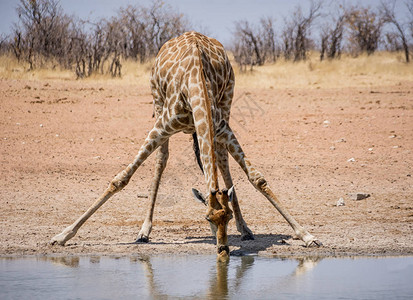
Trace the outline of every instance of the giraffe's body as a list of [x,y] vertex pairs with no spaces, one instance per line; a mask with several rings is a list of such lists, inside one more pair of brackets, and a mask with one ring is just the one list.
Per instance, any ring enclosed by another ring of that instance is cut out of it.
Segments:
[[101,197],[73,224],[52,239],[52,243],[63,244],[75,235],[80,226],[102,205],[114,194],[126,186],[133,174],[148,156],[159,147],[156,162],[155,174],[150,193],[150,208],[138,237],[138,241],[148,241],[152,226],[152,220],[155,202],[160,180],[168,158],[168,139],[177,132],[196,133],[202,165],[207,186],[207,201],[198,191],[193,190],[195,197],[208,205],[207,218],[216,234],[217,240],[218,252],[228,255],[229,251],[227,243],[226,227],[232,216],[232,211],[228,205],[228,201],[232,201],[237,227],[242,235],[242,239],[253,239],[252,233],[248,228],[242,217],[234,190],[219,190],[217,169],[220,169],[226,188],[233,187],[228,164],[228,151],[247,175],[250,182],[271,202],[290,224],[296,233],[307,245],[320,245],[318,241],[294,220],[292,216],[284,209],[271,190],[261,173],[255,169],[247,159],[229,125],[230,110],[234,87],[234,73],[223,46],[216,40],[195,32],[188,32],[164,44],[158,54],[152,71],[151,84],[156,118],[156,122],[132,163],[115,177]]
[[196,32],[190,32],[167,42],[161,49],[157,57],[152,71],[151,88],[154,99],[155,115],[163,120],[162,125],[170,132],[177,132],[182,131],[190,134],[196,131],[202,155],[201,159],[207,184],[209,190],[218,189],[217,167],[213,141],[215,133],[215,129],[223,119],[228,123],[234,85],[234,76],[233,71],[224,49],[218,41],[206,37]]

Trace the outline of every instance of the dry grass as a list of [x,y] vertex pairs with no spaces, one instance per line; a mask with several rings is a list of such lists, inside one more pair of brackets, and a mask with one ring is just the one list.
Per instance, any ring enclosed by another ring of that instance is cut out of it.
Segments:
[[403,63],[401,54],[390,53],[386,52],[381,52],[370,56],[364,55],[354,58],[345,54],[340,60],[326,60],[320,63],[318,54],[313,54],[308,61],[295,63],[288,61],[278,61],[277,63],[254,68],[254,70],[241,73],[236,65],[235,67],[237,87],[266,88],[323,88],[356,87],[381,86],[398,84],[403,81],[413,81],[413,68],[412,64]]
[[[345,55],[337,60],[319,62],[318,53],[314,53],[308,61],[295,63],[281,60],[274,64],[257,67],[252,71],[240,72],[238,66],[233,62],[236,75],[236,86],[248,88],[326,88],[382,86],[398,84],[403,81],[413,81],[413,66],[403,62],[402,54],[382,52],[370,56],[364,55],[355,58]],[[64,80],[76,80],[74,72],[57,68],[53,69],[40,69],[33,71],[28,71],[28,65],[21,64],[11,55],[1,55],[0,60],[0,78],[39,80],[57,79]],[[152,62],[142,64],[132,61],[122,61],[122,78],[113,78],[109,75],[97,74],[83,80],[88,81],[110,81],[116,84],[133,84],[148,85]]]
[[[32,71],[29,71],[29,65],[25,63],[19,63],[13,55],[0,55],[0,79],[15,79],[38,80],[47,80],[51,79],[62,80],[76,80],[76,76],[74,72],[69,70],[65,70],[58,67],[54,67],[36,69]],[[103,75],[101,74],[95,74],[83,80],[86,81],[112,81],[118,84],[129,84],[133,83],[138,84],[149,84],[149,75],[152,64],[152,61],[142,64],[132,61],[122,61],[122,78],[114,78],[108,74]]]
[[63,70],[58,67],[54,67],[47,68],[37,69],[33,71],[29,71],[29,65],[25,63],[19,63],[13,55],[9,54],[10,55],[0,55],[0,79],[21,79],[36,80],[59,79],[66,80],[75,79],[76,77],[74,73],[68,70]]

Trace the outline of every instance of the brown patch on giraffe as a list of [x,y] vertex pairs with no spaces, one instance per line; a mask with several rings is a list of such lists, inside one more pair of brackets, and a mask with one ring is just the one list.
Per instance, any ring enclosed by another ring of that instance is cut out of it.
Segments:
[[222,132],[224,133],[221,133],[219,137],[221,141],[222,140],[227,140],[228,138],[228,134],[226,132]]
[[155,131],[153,131],[149,134],[149,138],[152,140],[156,139],[159,135],[159,133],[158,132],[154,130]]
[[191,104],[193,108],[194,107],[198,107],[196,106],[200,105],[201,100],[200,99],[198,96],[196,99],[192,100]]
[[189,63],[187,67],[187,70],[191,70],[194,66],[195,65],[194,60],[195,59],[191,58]]
[[214,52],[210,52],[210,56],[213,62],[214,60],[217,61],[219,60],[219,58]]
[[174,62],[168,60],[165,65],[164,68],[168,71],[172,69],[174,65]]
[[181,129],[183,127],[181,123],[175,118],[174,118],[170,124],[171,124],[171,127],[177,130]]
[[175,130],[171,128],[169,124],[165,124],[167,125],[164,125],[164,128],[166,132],[171,133],[175,131]]
[[150,153],[151,152],[152,152],[154,145],[153,147],[153,142],[150,142],[147,144],[146,151]]
[[207,127],[204,121],[202,124],[201,122],[201,124],[197,126],[197,130],[198,136],[203,136],[205,135],[207,130]]
[[178,56],[178,52],[175,52],[170,58],[171,61],[175,61],[176,60]]
[[184,117],[180,117],[178,120],[182,125],[187,125],[192,123],[192,120],[191,119],[188,115]]
[[210,40],[216,47],[217,45],[218,50],[219,49],[223,47],[221,43],[217,40],[213,38],[211,38]]
[[159,72],[160,76],[162,77],[166,77],[167,73],[168,73],[168,69],[166,68],[161,68]]
[[[197,122],[204,118],[205,116],[204,111],[203,113],[202,109],[196,109],[193,113],[194,118],[195,122]],[[193,105],[195,105],[194,102]]]
[[197,83],[198,79],[198,74],[199,72],[197,67],[194,67],[193,69],[192,67],[191,76],[194,80],[195,78],[195,82],[192,83]]
[[184,45],[188,43],[184,38],[183,40],[182,40],[179,42],[178,42],[177,46],[180,48],[184,46]]
[[211,149],[206,143],[203,143],[202,148],[202,153],[207,154],[209,154]]

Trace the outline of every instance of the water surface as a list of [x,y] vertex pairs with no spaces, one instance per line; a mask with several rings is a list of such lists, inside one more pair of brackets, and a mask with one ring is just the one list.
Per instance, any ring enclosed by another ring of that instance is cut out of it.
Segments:
[[230,263],[217,263],[214,256],[192,256],[160,255],[158,256],[138,256],[117,258],[105,256],[0,258],[0,299],[151,299],[155,298],[220,299],[385,299],[413,299],[413,257],[359,258],[317,258],[307,257],[291,259],[269,258],[254,256],[231,257]]

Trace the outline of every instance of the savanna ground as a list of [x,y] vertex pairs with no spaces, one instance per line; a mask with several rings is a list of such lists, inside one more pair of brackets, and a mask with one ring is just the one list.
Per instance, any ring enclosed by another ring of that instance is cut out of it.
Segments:
[[[232,173],[244,218],[255,235],[255,241],[241,241],[233,219],[229,224],[229,242],[232,253],[337,255],[348,254],[413,254],[413,68],[399,61],[396,55],[378,54],[372,57],[346,58],[332,62],[279,63],[255,69],[252,73],[238,74],[231,122],[246,153],[264,175],[279,198],[301,224],[325,244],[320,248],[304,248],[303,243],[295,238],[291,228],[263,196],[255,191],[240,168],[231,160]],[[24,72],[2,57],[0,72],[1,134],[0,255],[57,254],[216,253],[215,245],[204,217],[205,207],[193,200],[191,188],[205,189],[204,178],[195,162],[189,135],[177,134],[171,138],[169,161],[162,180],[155,212],[153,230],[149,244],[134,244],[148,206],[147,194],[154,171],[153,154],[136,173],[127,187],[108,201],[79,231],[64,247],[49,245],[49,240],[80,216],[104,190],[113,176],[133,160],[152,125],[152,101],[148,81],[148,67],[125,63],[123,79],[95,78],[75,81],[72,74],[56,71]],[[347,193],[368,192],[372,197],[357,201],[351,200]],[[345,201],[345,206],[335,206],[340,197]]]

